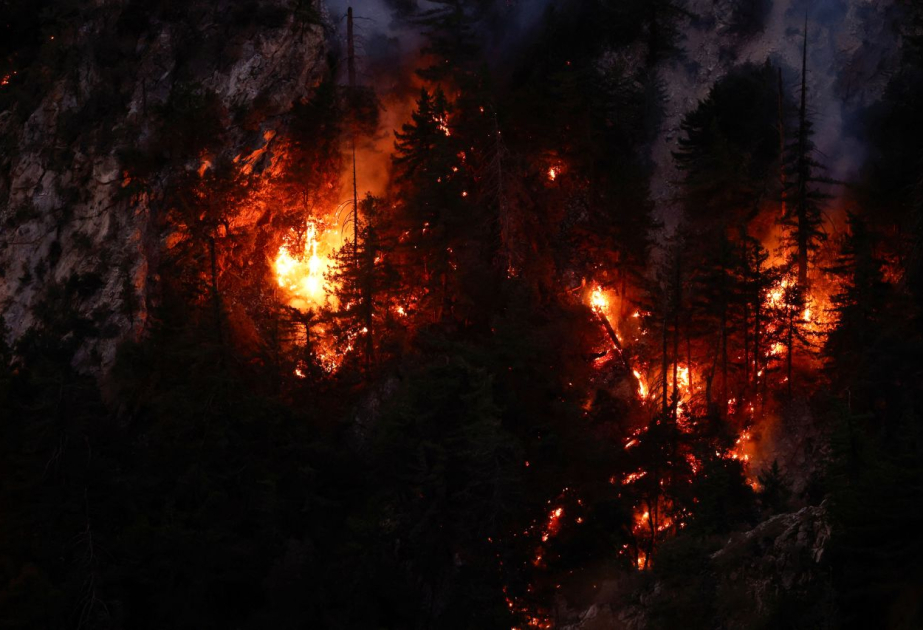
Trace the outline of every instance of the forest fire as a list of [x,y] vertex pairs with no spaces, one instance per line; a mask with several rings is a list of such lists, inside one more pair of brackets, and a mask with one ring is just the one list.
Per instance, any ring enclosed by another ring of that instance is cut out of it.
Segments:
[[643,400],[647,398],[649,392],[647,386],[646,381],[641,373],[637,370],[633,370],[633,374],[638,383],[638,393],[639,397]]
[[609,306],[609,302],[605,294],[598,285],[591,293],[590,302],[592,309],[598,314],[605,314],[608,310]]
[[511,629],[845,626],[875,627],[882,619],[923,620],[913,589],[919,582],[920,451],[923,349],[923,188],[917,167],[923,159],[923,4],[916,2],[728,2],[656,1],[374,0],[353,8],[344,0],[266,0],[216,7],[202,0],[94,3],[10,0],[0,60],[0,410],[1,485],[0,600],[20,627],[306,626]]
[[317,253],[322,246],[318,234],[317,222],[312,220],[307,222],[303,236],[293,230],[288,236],[289,242],[281,245],[274,261],[273,267],[278,285],[288,294],[293,306],[302,309],[322,307],[331,294],[326,285],[325,275],[331,266],[331,260],[328,256]]

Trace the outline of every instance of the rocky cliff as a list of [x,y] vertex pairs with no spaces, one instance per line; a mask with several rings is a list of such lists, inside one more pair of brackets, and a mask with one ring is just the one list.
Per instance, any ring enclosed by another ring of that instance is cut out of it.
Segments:
[[792,610],[808,611],[803,627],[823,627],[815,624],[835,618],[832,613],[833,600],[825,556],[831,534],[827,505],[804,507],[796,512],[775,515],[746,531],[734,533],[723,541],[718,549],[705,557],[692,557],[686,547],[666,549],[665,570],[624,583],[603,585],[596,602],[585,610],[563,614],[565,630],[631,630],[678,627],[677,622],[685,618],[684,627],[771,628],[781,611]]
[[[42,326],[48,312],[69,313],[68,324],[55,332],[66,337],[80,333],[73,361],[77,368],[99,374],[111,366],[119,340],[142,333],[156,300],[160,275],[159,262],[170,231],[157,216],[165,211],[160,202],[179,161],[191,173],[227,157],[252,165],[271,160],[272,141],[293,105],[309,97],[324,69],[325,42],[322,16],[299,8],[302,3],[277,0],[241,3],[162,2],[149,5],[129,0],[99,0],[43,27],[41,49],[0,90],[0,135],[4,148],[0,159],[0,305],[8,341],[16,342]],[[186,104],[203,102],[225,117],[219,123],[223,137],[218,155],[185,154],[162,136],[209,134],[209,127],[193,121],[183,132],[170,128],[171,117]],[[139,153],[144,153],[145,173],[142,183],[135,172]]]

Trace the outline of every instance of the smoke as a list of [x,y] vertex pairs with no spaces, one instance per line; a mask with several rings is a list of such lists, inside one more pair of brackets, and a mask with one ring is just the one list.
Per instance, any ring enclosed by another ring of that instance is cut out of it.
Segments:
[[[406,13],[405,3],[394,0],[327,0],[327,14],[332,27],[331,46],[337,54],[339,83],[346,86],[346,17],[348,8],[353,7],[357,81],[359,85],[373,88],[381,105],[380,125],[374,135],[356,138],[356,177],[360,198],[367,192],[381,196],[387,189],[390,172],[390,158],[394,139],[393,132],[409,119],[419,87],[414,71],[423,39],[417,28],[401,16]],[[352,164],[349,158],[347,170],[341,178],[341,197],[344,201],[352,197]],[[344,152],[351,148],[344,145]]]
[[[332,44],[341,62],[339,82],[346,84],[346,15],[349,7],[353,7],[358,83],[374,88],[382,107],[379,129],[374,136],[357,139],[357,178],[360,195],[367,191],[379,195],[385,192],[389,181],[390,161],[394,138],[393,132],[409,120],[422,83],[414,71],[423,64],[422,50],[426,42],[419,25],[414,23],[414,16],[439,6],[425,0],[326,0],[327,15],[332,27]],[[532,29],[554,0],[487,0],[473,4],[477,10],[476,33],[486,59],[501,60],[506,58]],[[348,173],[343,175],[341,195],[344,200],[352,195],[351,160]]]
[[[650,190],[659,214],[669,229],[677,223],[678,176],[671,153],[678,147],[682,117],[704,99],[712,85],[734,67],[747,62],[762,63],[767,60],[783,68],[784,86],[792,98],[798,98],[805,14],[808,19],[808,105],[814,125],[818,159],[827,166],[827,177],[846,182],[861,168],[866,152],[862,129],[862,113],[880,97],[897,56],[899,41],[895,27],[901,7],[893,0],[762,0],[755,5],[744,0],[688,0],[687,7],[696,17],[683,24],[683,54],[662,61],[655,70],[664,89],[664,112],[660,132],[650,148],[654,171]],[[351,4],[356,17],[357,61],[360,82],[374,88],[384,108],[378,134],[361,142],[357,155],[360,191],[384,192],[387,186],[394,131],[408,120],[421,84],[414,70],[422,64],[421,50],[426,42],[412,16],[437,6],[425,0],[327,0],[328,16],[334,28],[333,39],[345,67],[345,14]],[[484,0],[470,4],[478,10],[477,33],[485,55],[495,71],[502,71],[551,6],[573,8],[582,0]]]
[[740,0],[690,0],[688,7],[698,18],[689,22],[685,28],[684,57],[663,61],[657,70],[665,89],[665,115],[660,134],[652,147],[652,157],[655,164],[652,193],[661,218],[670,229],[679,220],[676,207],[678,174],[671,153],[677,149],[682,117],[705,98],[711,86],[732,68],[746,62],[761,63],[768,60],[782,68],[785,88],[791,97],[799,96],[802,45],[804,41],[804,19],[808,17],[808,106],[814,126],[818,158],[827,168],[826,177],[847,182],[861,168],[866,152],[862,134],[862,116],[867,107],[879,98],[887,82],[887,69],[894,66],[899,43],[894,26],[898,11],[893,0],[775,0],[768,8],[761,28],[743,36],[729,20]]

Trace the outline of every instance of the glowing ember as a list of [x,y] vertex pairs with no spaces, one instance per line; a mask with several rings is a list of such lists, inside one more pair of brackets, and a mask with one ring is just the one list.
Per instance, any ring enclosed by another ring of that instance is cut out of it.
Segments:
[[554,181],[556,178],[558,174],[557,168],[553,166],[549,168],[548,172],[548,176],[549,180]]
[[448,125],[448,120],[447,116],[438,116],[434,118],[438,128],[447,136],[451,136],[451,131]]
[[623,485],[628,485],[646,476],[646,471],[640,470],[639,471],[626,475],[622,482]]

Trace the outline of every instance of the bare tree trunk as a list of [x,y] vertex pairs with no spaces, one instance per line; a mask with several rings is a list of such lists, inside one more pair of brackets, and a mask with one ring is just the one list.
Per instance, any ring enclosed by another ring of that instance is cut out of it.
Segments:
[[797,252],[798,286],[803,290],[807,289],[808,247],[809,228],[808,221],[808,180],[810,175],[808,163],[806,93],[807,19],[807,14],[805,20],[804,42],[803,46],[801,88],[799,116],[798,155],[797,232]]
[[744,341],[744,366],[743,389],[749,388],[750,378],[750,312],[749,302],[744,301],[743,323]]
[[374,313],[374,282],[375,246],[375,237],[371,223],[372,212],[366,212],[369,216],[366,234],[365,253],[365,266],[363,282],[364,322],[365,330],[365,369],[367,378],[371,380],[371,370],[373,361],[374,345],[373,329]]
[[666,417],[668,401],[668,344],[668,304],[666,299],[664,299],[664,307],[662,323],[662,413]]
[[778,123],[779,145],[779,171],[781,206],[781,218],[787,217],[787,200],[786,185],[785,162],[785,137],[784,114],[784,96],[782,74],[781,66],[778,69]]
[[678,250],[674,262],[673,294],[672,303],[674,319],[673,330],[673,398],[671,402],[673,420],[675,421],[677,417],[677,410],[680,398],[678,387],[678,357],[679,329],[679,321],[682,293],[681,287],[682,273],[680,256]]
[[221,346],[224,347],[224,336],[221,313],[221,302],[218,284],[217,259],[215,238],[213,234],[209,239],[210,262],[211,274],[211,289],[213,308],[213,312],[217,336]]
[[787,392],[790,400],[792,396],[793,357],[794,345],[794,314],[795,310],[793,305],[789,305],[787,309],[787,318],[788,322],[787,337]]
[[[356,133],[354,120],[351,125],[350,135],[351,139],[353,199],[353,235],[354,261],[357,269],[360,265],[359,254],[359,226],[356,159]],[[356,85],[355,57],[353,29],[353,8],[349,7],[347,13],[347,53],[348,79],[350,91],[353,95]]]

